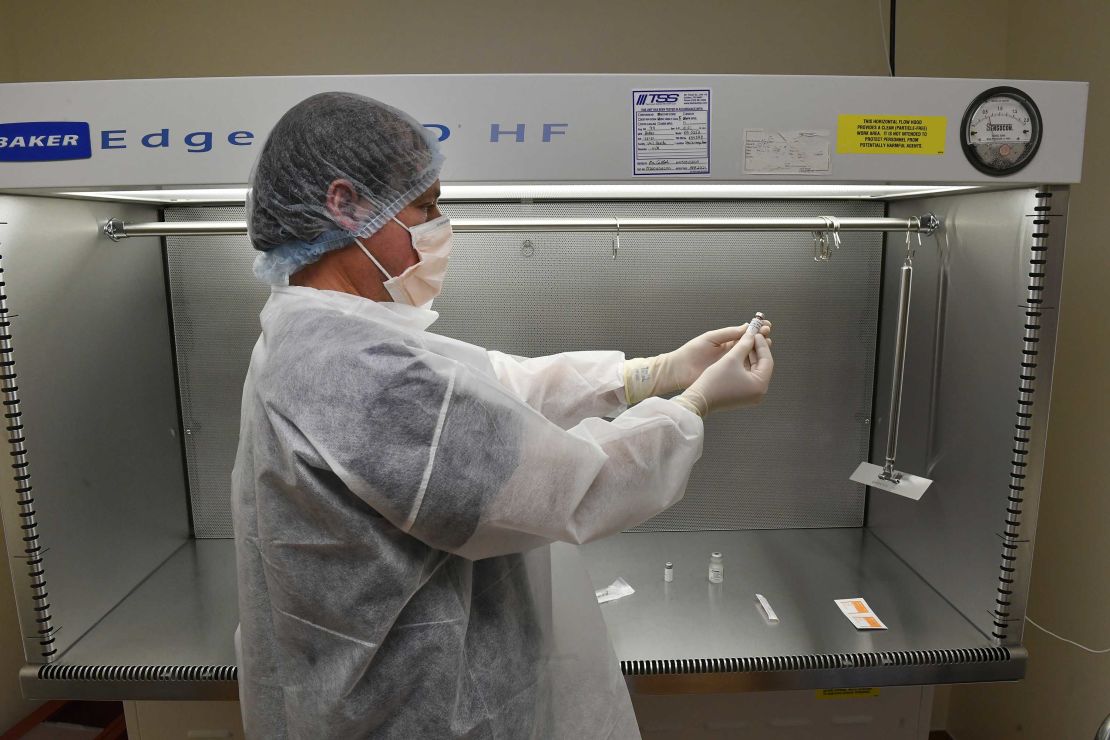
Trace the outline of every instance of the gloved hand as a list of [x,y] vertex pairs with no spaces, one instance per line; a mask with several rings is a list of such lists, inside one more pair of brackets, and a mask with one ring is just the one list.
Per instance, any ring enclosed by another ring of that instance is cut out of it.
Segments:
[[[762,334],[744,335],[720,360],[708,368],[681,395],[671,399],[703,417],[711,411],[730,409],[758,403],[767,392],[773,371],[774,363],[768,340]],[[749,366],[749,354],[754,352],[755,362]]]
[[[624,370],[625,389],[629,406],[655,395],[664,395],[687,388],[708,368],[724,356],[746,332],[748,327],[747,323],[737,327],[727,327],[710,331],[696,337],[674,351],[649,358],[633,358],[625,361]],[[761,332],[767,338],[771,332],[771,322],[765,322]]]

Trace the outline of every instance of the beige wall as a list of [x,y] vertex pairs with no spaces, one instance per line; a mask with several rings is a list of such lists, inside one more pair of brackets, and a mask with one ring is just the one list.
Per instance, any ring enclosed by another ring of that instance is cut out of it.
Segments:
[[[15,75],[16,67],[16,52],[14,42],[15,34],[12,29],[12,23],[0,23],[0,81],[13,81],[17,79]],[[6,6],[0,6],[0,12],[6,12]]]
[[[436,72],[661,72],[886,74],[886,0],[662,1],[480,2],[369,3],[357,0],[309,3],[302,0],[206,0],[190,3],[61,1],[45,13],[32,3],[10,4],[0,25],[0,81],[223,75]],[[1050,627],[1099,646],[1110,645],[1110,584],[1103,575],[1110,553],[1104,522],[1110,521],[1109,393],[1104,390],[1110,373],[1110,305],[1103,298],[1108,275],[1105,241],[1095,221],[1110,200],[1110,176],[1095,167],[1110,164],[1110,145],[1088,135],[1084,184],[1074,190],[1052,422],[1030,614]],[[1083,79],[1092,81],[1090,128],[1110,113],[1110,2],[1077,0],[901,0],[898,9],[898,75]],[[1027,642],[1032,656],[1028,680],[1020,684],[957,688],[952,694],[949,728],[961,740],[1087,738],[1110,708],[1110,657],[1089,656],[1029,629]],[[20,648],[6,584],[0,582],[0,728],[26,708],[15,700],[13,673]]]
[[436,72],[666,72],[887,74],[882,44],[887,32],[876,0],[762,2],[727,0],[562,0],[555,2],[516,0],[390,2],[275,0],[200,0],[189,3],[61,0],[50,4],[50,13],[33,3],[9,3],[3,22],[15,29],[15,69],[0,70],[0,81],[22,81],[187,76]]
[[952,77],[1003,78],[1007,76],[1007,34],[1010,22],[1009,0],[901,0],[897,5],[896,73],[903,77]]

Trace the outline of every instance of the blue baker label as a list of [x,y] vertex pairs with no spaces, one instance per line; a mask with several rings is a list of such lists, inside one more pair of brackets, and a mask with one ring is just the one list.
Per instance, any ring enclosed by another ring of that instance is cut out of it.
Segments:
[[55,121],[51,122],[28,122],[0,123],[0,162],[33,162],[84,159],[91,157],[91,137],[88,122]]

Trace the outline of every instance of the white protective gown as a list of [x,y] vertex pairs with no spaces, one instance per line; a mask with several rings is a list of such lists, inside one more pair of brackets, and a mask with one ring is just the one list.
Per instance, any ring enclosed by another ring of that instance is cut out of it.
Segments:
[[250,738],[395,738],[616,739],[639,738],[632,707],[577,548],[551,542],[582,543],[638,524],[678,501],[703,444],[702,419],[671,401],[653,397],[625,411],[621,352],[576,352],[535,359],[516,358],[427,332],[438,313],[305,287],[275,288],[261,315],[262,335],[255,346],[243,392],[240,438],[232,491],[242,638],[239,684],[246,729]]

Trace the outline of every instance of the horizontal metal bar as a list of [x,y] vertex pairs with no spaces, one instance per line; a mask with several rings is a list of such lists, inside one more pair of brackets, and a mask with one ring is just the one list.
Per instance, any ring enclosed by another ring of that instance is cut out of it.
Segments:
[[869,231],[924,231],[921,218],[900,219],[896,218],[760,218],[715,218],[562,218],[540,219],[460,219],[451,221],[456,231],[501,232],[561,231],[586,232],[716,231]]
[[[177,666],[161,667],[124,665],[108,667],[98,666],[69,666],[56,664],[64,678],[45,678],[41,676],[42,665],[25,665],[19,673],[20,684],[25,697],[38,700],[59,698],[104,701],[137,700],[234,700],[239,698],[237,679],[209,680],[171,677],[167,679],[147,677],[147,674],[164,672],[172,676]],[[236,667],[212,666],[213,672],[237,672]]]
[[124,238],[154,236],[154,237],[188,235],[245,235],[247,231],[246,223],[241,221],[202,221],[178,223],[154,222],[126,223],[118,219],[111,219],[105,224],[103,231],[110,238],[116,241]]
[[[959,683],[1013,681],[1025,677],[1028,661],[1026,649],[1019,647],[1010,647],[1011,659],[995,661],[944,662],[942,658],[937,663],[886,664],[880,661],[872,665],[831,668],[784,668],[758,671],[682,672],[643,675],[625,675],[629,687],[640,694],[717,694],[759,691],[773,691]],[[770,663],[789,664],[796,656],[769,657],[762,659]],[[730,659],[717,659],[718,665],[728,665]]]
[[[945,662],[941,656],[936,663],[886,664],[876,660],[875,665],[832,668],[787,668],[796,656],[767,657],[760,660],[783,668],[762,670],[723,670],[719,672],[702,672],[695,667],[686,672],[626,676],[626,681],[640,694],[711,694],[779,690],[823,689],[953,683],[1012,681],[1024,678],[1028,659],[1026,649],[1010,646],[1011,659],[994,661]],[[176,666],[124,665],[110,667],[57,665],[61,678],[42,678],[42,665],[27,665],[20,671],[19,678],[25,696],[37,700],[61,699],[104,700],[233,700],[239,698],[237,679],[207,680],[172,677]],[[238,672],[231,666],[212,666],[213,673]],[[163,679],[140,678],[152,672],[160,675],[163,671],[170,677]],[[733,660],[727,658],[715,661],[726,667]]]
[[[905,232],[931,234],[939,225],[939,220],[931,213],[920,217],[900,218],[846,218],[824,217],[789,218],[573,218],[521,218],[507,219],[463,218],[451,220],[456,233],[479,232],[483,233],[504,232],[523,233],[546,232],[585,232],[610,233],[672,231],[790,231],[813,232],[849,231],[870,232]],[[112,219],[104,226],[104,233],[115,241],[128,237],[198,235],[241,235],[247,233],[246,223],[239,221],[219,221],[126,223],[118,219]]]

